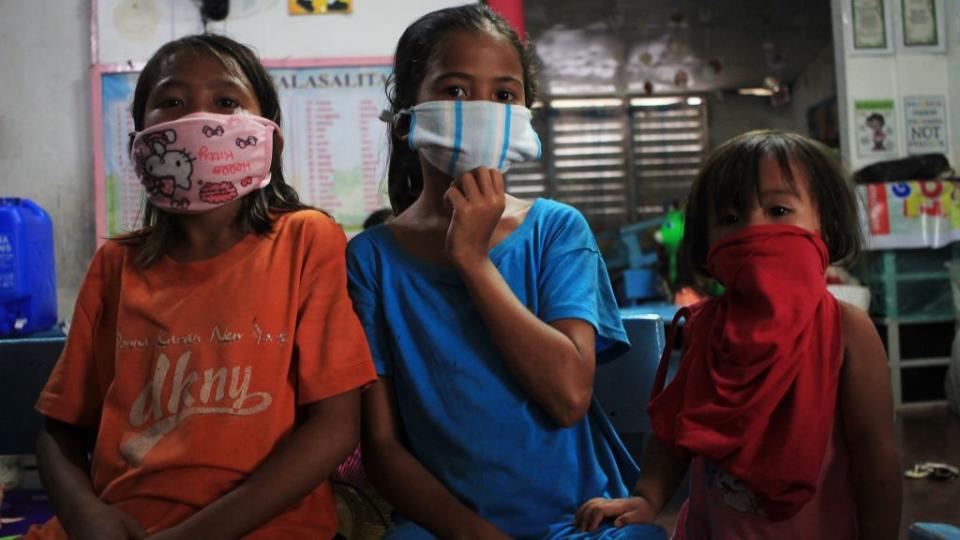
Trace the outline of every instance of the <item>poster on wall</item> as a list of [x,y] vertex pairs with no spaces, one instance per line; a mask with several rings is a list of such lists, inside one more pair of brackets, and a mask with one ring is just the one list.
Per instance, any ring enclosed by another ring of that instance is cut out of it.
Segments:
[[860,195],[867,205],[868,231],[867,245],[869,249],[940,248],[960,239],[960,180],[914,180],[904,182],[869,184],[859,186]]
[[[361,230],[363,221],[371,212],[387,205],[384,182],[387,147],[386,126],[377,117],[386,103],[384,86],[391,69],[389,59],[338,60],[289,63],[265,63],[278,89],[282,113],[282,128],[285,141],[283,156],[284,176],[305,202],[329,212],[349,235]],[[98,240],[138,228],[142,222],[143,193],[127,153],[129,134],[134,128],[129,108],[138,73],[131,69],[102,68],[94,77],[96,220]]]
[[905,129],[907,154],[947,153],[949,147],[946,108],[946,100],[944,96],[906,96],[904,100]]
[[288,13],[291,15],[315,15],[338,14],[352,14],[353,0],[287,0],[288,4]]
[[850,0],[850,6],[852,14],[852,20],[853,50],[858,51],[864,51],[885,52],[890,50],[889,30],[890,26],[884,0]]
[[934,47],[938,45],[941,39],[941,32],[938,25],[939,20],[936,2],[935,0],[902,0],[901,23],[903,43],[904,47]]
[[947,48],[946,27],[946,16],[944,0],[900,0],[900,8],[897,12],[898,22],[897,27],[899,31],[898,46],[902,52],[918,53],[945,53]]
[[854,104],[856,133],[857,133],[857,153],[859,157],[868,158],[886,158],[895,157],[897,153],[896,132],[895,102],[891,100],[856,100]]

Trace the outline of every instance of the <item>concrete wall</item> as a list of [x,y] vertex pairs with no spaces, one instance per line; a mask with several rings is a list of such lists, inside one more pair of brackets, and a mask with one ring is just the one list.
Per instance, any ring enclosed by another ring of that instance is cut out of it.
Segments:
[[734,136],[749,130],[760,129],[782,129],[809,135],[806,114],[809,107],[837,94],[833,48],[832,43],[822,50],[791,85],[791,103],[775,108],[767,97],[743,96],[729,93],[708,95],[710,143],[712,147]]
[[790,106],[774,107],[770,104],[770,99],[766,97],[747,96],[732,94],[724,94],[721,98],[712,93],[708,98],[709,143],[712,148],[732,137],[749,130],[762,129],[779,129],[795,131],[805,130],[805,124],[797,124]]
[[90,78],[89,2],[75,1],[0,1],[0,172],[0,196],[25,197],[33,200],[50,212],[54,225],[60,317],[71,315],[75,295],[94,249],[93,176],[90,101]]
[[807,120],[807,112],[810,107],[837,95],[836,71],[835,66],[833,44],[829,43],[822,50],[792,85],[792,98],[791,107],[794,120],[798,132],[805,135],[809,135]]

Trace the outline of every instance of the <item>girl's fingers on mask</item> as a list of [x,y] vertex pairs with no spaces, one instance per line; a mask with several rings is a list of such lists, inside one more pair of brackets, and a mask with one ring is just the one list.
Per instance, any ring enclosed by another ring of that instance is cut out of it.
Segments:
[[491,196],[496,194],[492,177],[492,172],[489,168],[481,167],[474,171],[477,181],[479,189],[484,196]]
[[461,184],[461,189],[467,200],[475,201],[482,195],[476,181],[474,170],[460,175],[459,180]]
[[455,210],[456,208],[461,207],[467,202],[467,199],[458,187],[451,186],[444,194],[444,200],[447,206]]
[[504,193],[505,189],[505,183],[503,173],[497,170],[490,170],[494,191],[498,195]]

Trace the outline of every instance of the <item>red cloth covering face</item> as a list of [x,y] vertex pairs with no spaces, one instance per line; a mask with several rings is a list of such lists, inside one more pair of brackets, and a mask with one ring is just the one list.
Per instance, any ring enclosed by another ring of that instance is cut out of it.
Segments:
[[660,441],[673,451],[704,456],[726,472],[739,478],[757,495],[766,513],[775,520],[790,518],[814,495],[834,417],[843,346],[839,305],[826,288],[825,271],[829,263],[828,251],[819,234],[789,225],[751,226],[719,241],[708,251],[709,272],[727,288],[725,294],[694,306],[685,328],[685,352],[674,381],[662,391],[666,362],[662,360],[649,409],[654,432]]

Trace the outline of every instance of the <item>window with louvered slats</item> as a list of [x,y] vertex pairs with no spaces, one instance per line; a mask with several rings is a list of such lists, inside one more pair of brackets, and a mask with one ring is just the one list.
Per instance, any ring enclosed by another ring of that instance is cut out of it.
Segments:
[[515,196],[526,199],[532,199],[540,197],[552,198],[548,176],[550,148],[550,141],[547,135],[548,131],[546,109],[535,103],[532,109],[533,116],[532,123],[534,129],[538,134],[541,140],[541,160],[513,164],[505,176],[506,191]]
[[706,108],[702,99],[694,97],[654,106],[645,106],[640,99],[633,99],[628,113],[630,117],[635,184],[634,199],[635,219],[641,220],[661,214],[665,206],[682,207],[707,151]]
[[552,143],[550,179],[552,183],[554,198],[578,208],[594,226],[622,223],[626,217],[628,206],[627,187],[623,179],[627,177],[627,149],[625,143],[627,136],[627,127],[623,113],[622,104],[605,107],[573,108],[564,108],[565,102],[555,99],[551,104],[550,119],[550,138]]
[[578,208],[595,229],[616,226],[661,214],[666,206],[682,204],[705,154],[707,137],[706,112],[702,99],[697,97],[635,98],[629,100],[610,98],[554,99],[534,109],[534,125],[543,143],[542,160],[513,165],[506,177],[508,192],[522,198],[550,197]]

